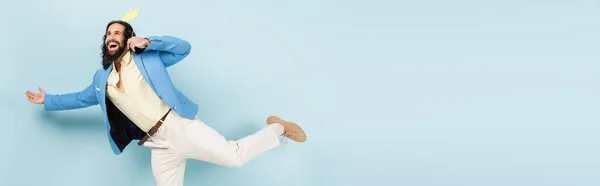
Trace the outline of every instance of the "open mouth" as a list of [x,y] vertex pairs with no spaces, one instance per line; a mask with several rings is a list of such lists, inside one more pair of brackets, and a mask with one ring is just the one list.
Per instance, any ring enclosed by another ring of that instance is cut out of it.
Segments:
[[108,45],[108,49],[111,49],[112,50],[117,48],[118,46],[119,45],[115,42],[109,42]]

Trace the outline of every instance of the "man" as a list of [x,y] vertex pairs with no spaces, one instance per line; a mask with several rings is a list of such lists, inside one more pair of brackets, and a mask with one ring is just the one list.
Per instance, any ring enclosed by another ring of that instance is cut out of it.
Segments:
[[306,134],[298,125],[275,116],[267,117],[265,127],[253,134],[236,141],[228,140],[197,118],[198,105],[177,89],[171,81],[166,69],[182,60],[190,53],[191,47],[188,42],[172,36],[155,36],[144,38],[136,37],[131,25],[123,21],[112,21],[107,25],[102,48],[102,68],[96,72],[90,85],[80,92],[64,94],[47,94],[40,86],[38,94],[26,90],[26,97],[31,103],[43,104],[45,111],[53,111],[83,108],[99,104],[103,112],[109,142],[114,153],[118,156],[132,140],[139,140],[138,144],[151,148],[151,159],[152,171],[159,186],[182,186],[186,159],[196,159],[227,167],[239,167],[258,155],[280,145],[280,136],[299,142],[306,141]]

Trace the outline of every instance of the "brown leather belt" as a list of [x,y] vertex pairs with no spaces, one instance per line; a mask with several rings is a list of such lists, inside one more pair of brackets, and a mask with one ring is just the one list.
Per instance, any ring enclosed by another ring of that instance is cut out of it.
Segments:
[[170,113],[171,109],[169,109],[169,110],[157,123],[157,124],[152,127],[142,139],[138,142],[138,146],[140,146],[144,143],[152,136],[156,133],[163,123],[169,113]]

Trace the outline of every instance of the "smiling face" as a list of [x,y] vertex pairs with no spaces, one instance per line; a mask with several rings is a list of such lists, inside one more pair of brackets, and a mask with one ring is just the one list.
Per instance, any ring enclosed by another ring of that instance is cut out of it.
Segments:
[[125,50],[126,41],[125,40],[125,26],[124,26],[120,24],[117,23],[110,25],[106,31],[105,45],[109,56],[114,59],[119,56],[122,55]]
[[104,69],[107,69],[111,64],[117,60],[124,54],[128,51],[127,46],[127,40],[131,38],[136,36],[131,25],[124,21],[116,20],[108,23],[106,27],[105,33],[102,39],[102,43],[101,47],[102,51],[102,65]]

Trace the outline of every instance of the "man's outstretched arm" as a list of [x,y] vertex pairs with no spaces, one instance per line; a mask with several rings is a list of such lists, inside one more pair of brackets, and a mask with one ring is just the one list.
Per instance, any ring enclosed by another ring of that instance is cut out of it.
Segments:
[[67,110],[83,108],[99,104],[96,95],[95,85],[92,83],[85,89],[79,92],[64,94],[46,94],[43,98],[44,110],[48,111]]
[[150,36],[146,37],[149,41],[149,45],[145,50],[155,50],[160,52],[160,57],[166,67],[172,66],[187,57],[191,50],[191,46],[189,42],[179,38],[171,36]]
[[79,92],[70,93],[66,94],[47,94],[40,86],[39,93],[35,93],[31,91],[26,91],[26,95],[28,100],[32,103],[39,104],[43,104],[46,111],[50,111],[65,110],[75,109],[87,107],[99,104],[96,95],[97,91],[93,81],[88,87],[83,90]]

